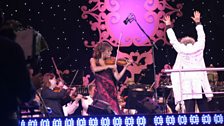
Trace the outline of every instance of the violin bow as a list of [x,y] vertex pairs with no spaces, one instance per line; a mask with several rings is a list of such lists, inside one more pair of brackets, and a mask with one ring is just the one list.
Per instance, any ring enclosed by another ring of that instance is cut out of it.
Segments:
[[75,79],[79,71],[80,70],[77,70],[69,86],[70,88]]
[[121,32],[119,38],[118,44],[117,53],[115,59],[115,65],[117,65],[118,55],[120,47],[121,39],[123,35],[123,32]]
[[57,66],[53,57],[51,57],[54,67],[56,70],[57,75],[59,76],[60,80],[62,80],[62,78],[59,72],[58,74],[58,70],[59,71],[57,67]]

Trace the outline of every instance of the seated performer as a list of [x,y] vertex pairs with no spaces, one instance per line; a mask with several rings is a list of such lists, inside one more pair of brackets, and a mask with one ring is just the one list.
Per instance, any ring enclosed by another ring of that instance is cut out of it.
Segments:
[[[43,83],[44,83],[43,87],[41,91],[41,97],[42,97],[44,102],[46,106],[44,107],[49,108],[48,116],[51,117],[59,117],[64,116],[62,108],[62,102],[71,100],[68,93],[67,92],[67,86],[66,86],[62,84],[58,84],[60,85],[58,88],[57,83],[57,81],[55,75],[52,73],[46,73],[43,78]],[[59,83],[61,83],[60,81]]]
[[84,97],[86,98],[82,98],[81,101],[83,110],[82,111],[82,115],[84,116],[88,116],[89,114],[87,112],[89,104],[90,106],[93,102],[93,98],[95,90],[95,84],[92,84],[88,85],[88,91],[89,95],[87,96]]
[[79,94],[77,94],[77,90],[74,86],[72,89],[72,93],[70,93],[71,100],[65,105],[61,108],[63,108],[64,115],[67,116],[80,115],[79,112],[76,112],[79,107],[80,107],[79,105],[80,101],[83,97],[83,95]]

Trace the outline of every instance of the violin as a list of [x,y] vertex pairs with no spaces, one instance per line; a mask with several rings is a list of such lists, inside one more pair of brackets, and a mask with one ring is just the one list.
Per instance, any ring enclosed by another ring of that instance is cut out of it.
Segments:
[[[115,59],[115,57],[112,57],[105,59],[105,64],[108,65],[115,65],[116,57]],[[122,58],[118,59],[117,58],[117,63],[116,64],[122,66],[123,66],[129,63],[130,62],[126,59]]]
[[55,87],[53,90],[53,92],[60,92],[62,89],[59,87]]

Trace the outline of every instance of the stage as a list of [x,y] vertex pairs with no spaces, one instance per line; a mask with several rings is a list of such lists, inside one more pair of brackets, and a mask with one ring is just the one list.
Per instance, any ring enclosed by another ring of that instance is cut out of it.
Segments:
[[224,113],[222,112],[218,112],[216,113],[205,113],[183,114],[167,114],[145,115],[125,115],[107,116],[109,115],[101,116],[82,116],[72,117],[50,118],[24,118],[20,120],[20,126],[73,126],[77,125],[78,126],[100,126],[98,125],[105,126],[157,126],[172,126],[176,125],[181,126],[187,126],[192,125],[197,126],[201,126],[208,125],[206,126],[216,125],[223,126],[224,124],[223,119]]

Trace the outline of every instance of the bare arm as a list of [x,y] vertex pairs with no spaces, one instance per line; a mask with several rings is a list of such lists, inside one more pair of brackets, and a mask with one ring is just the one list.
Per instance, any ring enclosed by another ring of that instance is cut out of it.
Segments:
[[121,78],[124,74],[127,69],[127,67],[131,64],[129,63],[126,65],[125,65],[120,73],[118,73],[117,69],[115,69],[114,74],[114,76],[116,80],[120,80]]
[[91,58],[90,61],[91,68],[94,73],[97,72],[108,69],[109,68],[113,70],[113,74],[116,80],[120,80],[121,78],[124,74],[127,68],[131,63],[127,63],[124,67],[120,73],[118,71],[116,65],[105,65],[97,66],[96,64],[96,60],[93,58]]
[[96,59],[92,58],[90,60],[90,64],[92,72],[95,72],[93,73],[105,70],[109,68],[115,68],[115,65],[105,65],[97,66],[96,63]]

